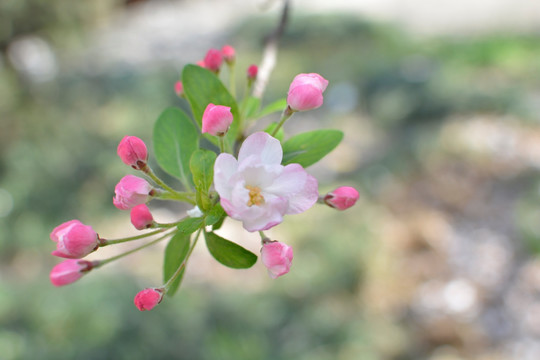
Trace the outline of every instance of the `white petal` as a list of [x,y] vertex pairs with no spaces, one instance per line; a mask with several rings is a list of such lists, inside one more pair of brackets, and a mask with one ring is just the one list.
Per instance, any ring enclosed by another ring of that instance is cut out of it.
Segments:
[[272,197],[269,199],[265,199],[265,204],[262,206],[253,206],[248,209],[250,210],[242,214],[243,227],[248,231],[252,232],[266,230],[281,223],[283,220],[283,216],[287,208],[287,200],[284,198]]
[[283,168],[282,172],[274,181],[271,185],[264,188],[264,192],[269,192],[280,196],[289,198],[300,192],[304,186],[307,180],[308,174],[299,164],[289,164]]
[[238,162],[241,163],[251,155],[257,156],[262,164],[273,165],[279,165],[282,160],[283,153],[281,145],[279,141],[268,134],[264,132],[256,132],[248,137],[243,143],[239,151]]
[[222,153],[217,158],[215,162],[214,169],[214,185],[216,190],[221,197],[230,198],[230,194],[234,185],[230,183],[231,178],[236,172],[238,167],[238,163],[236,159],[230,154]]
[[295,194],[289,198],[289,207],[286,213],[289,214],[296,214],[301,213],[307,210],[313,206],[317,202],[318,196],[318,183],[316,178],[307,173],[307,178],[300,192]]
[[262,189],[272,185],[275,181],[281,174],[284,168],[282,165],[256,165],[258,166],[247,167],[241,170],[241,175],[244,180],[246,185],[256,186]]

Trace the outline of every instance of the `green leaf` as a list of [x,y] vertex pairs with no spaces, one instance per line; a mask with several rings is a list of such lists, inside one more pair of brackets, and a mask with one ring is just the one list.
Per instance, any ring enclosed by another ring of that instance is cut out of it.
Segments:
[[[187,99],[191,106],[194,117],[199,126],[202,127],[202,116],[209,103],[231,107],[231,111],[234,119],[228,132],[225,138],[229,144],[233,144],[238,131],[238,126],[239,112],[237,104],[235,100],[217,76],[212,72],[199,66],[193,65],[185,65],[182,75],[182,81],[184,88],[184,92]],[[208,139],[217,144],[217,139],[209,135]]]
[[[274,130],[278,124],[277,122],[272,122],[272,123],[268,125],[264,132],[271,134]],[[278,131],[276,135],[274,137],[280,141],[281,142],[283,141],[284,137],[284,131],[282,126]]]
[[305,167],[307,167],[317,162],[334,149],[341,141],[343,137],[343,132],[336,130],[316,130],[296,135],[283,143],[283,165],[297,163]]
[[285,98],[276,101],[270,104],[265,107],[257,114],[256,118],[261,118],[270,114],[277,112],[282,112],[287,106],[287,102]]
[[[163,281],[166,282],[170,279],[185,259],[188,253],[190,245],[190,236],[182,233],[178,232],[170,240],[165,250],[163,270]],[[172,283],[167,293],[169,296],[173,296],[177,290],[182,280],[184,273],[184,268],[178,277]]]
[[251,96],[246,99],[246,102],[244,107],[243,105],[244,112],[243,110],[244,116],[247,119],[254,117],[260,106],[260,99],[252,96]]
[[241,269],[248,268],[254,265],[257,260],[257,256],[239,245],[223,238],[212,232],[206,233],[205,234],[206,243],[209,250],[212,255],[217,261],[226,266],[237,269]]
[[178,231],[184,234],[190,234],[196,231],[203,226],[204,217],[199,217],[197,218],[185,217],[177,226]]
[[196,196],[197,204],[201,210],[206,211],[212,206],[212,202],[208,194],[209,189],[213,181],[214,169],[214,165],[217,155],[212,151],[204,149],[199,149],[193,153],[190,162],[190,169],[193,177],[193,181],[197,192]]
[[220,204],[218,203],[209,211],[206,217],[206,224],[207,226],[214,225],[217,223],[226,216],[226,214],[224,210]]
[[185,112],[180,109],[171,107],[166,109],[159,117],[155,124],[153,134],[153,140],[155,156],[158,163],[167,173],[180,179],[186,188],[191,182],[189,171],[189,163],[192,153],[198,148],[199,138],[198,132],[192,121]]

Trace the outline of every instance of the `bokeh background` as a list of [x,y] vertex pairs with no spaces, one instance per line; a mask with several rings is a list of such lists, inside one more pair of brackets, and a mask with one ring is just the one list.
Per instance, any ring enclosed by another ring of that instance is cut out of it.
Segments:
[[[180,291],[150,312],[138,312],[131,299],[141,288],[161,285],[162,245],[105,267],[64,288],[53,288],[47,274],[58,260],[49,254],[55,246],[48,238],[51,230],[60,223],[78,217],[108,239],[133,234],[128,215],[112,206],[114,184],[130,170],[116,157],[116,145],[125,134],[136,135],[151,144],[152,125],[165,106],[187,106],[172,90],[184,64],[199,61],[209,48],[232,44],[237,50],[239,74],[251,63],[260,63],[264,37],[275,27],[282,5],[281,1],[203,0],[138,1],[2,0],[0,12],[0,359],[116,359],[421,360],[534,360],[540,358],[540,155],[540,4],[525,0],[413,1],[381,0],[291,0],[291,17],[279,47],[278,62],[264,98],[265,104],[285,96],[290,81],[299,72],[321,72],[330,82],[322,109],[297,115],[285,125],[289,134],[320,128],[344,129],[345,141],[323,161],[308,170],[319,178],[321,193],[343,184],[358,187],[362,197],[355,207],[343,213],[319,206],[289,219],[268,234],[295,247],[295,259],[291,274],[271,281],[260,262],[247,271],[232,271],[212,260],[201,242],[195,252]],[[227,221],[222,234],[258,252],[258,235],[245,233],[233,222]],[[151,205],[156,217],[164,221],[181,217],[186,209],[164,202]],[[127,245],[92,253],[91,258],[102,258],[131,248]],[[263,119],[261,126],[277,119],[275,115]]]

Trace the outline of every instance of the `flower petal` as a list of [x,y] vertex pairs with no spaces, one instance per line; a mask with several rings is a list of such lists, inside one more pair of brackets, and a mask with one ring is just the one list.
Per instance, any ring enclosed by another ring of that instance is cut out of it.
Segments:
[[238,162],[241,163],[251,155],[257,156],[262,164],[271,165],[279,165],[282,160],[283,153],[281,145],[279,141],[268,134],[264,132],[256,132],[248,137],[241,146],[238,157]]
[[232,187],[230,184],[230,179],[236,172],[238,167],[238,163],[236,159],[231,155],[226,153],[221,153],[217,158],[214,165],[214,183],[216,191],[219,193],[221,197],[230,198]]
[[269,196],[268,198],[265,198],[265,204],[261,206],[252,206],[247,210],[241,214],[240,218],[243,222],[243,226],[246,230],[251,232],[258,231],[267,230],[279,224],[283,221],[283,216],[287,208],[287,199],[273,196]]
[[286,213],[289,214],[296,214],[301,213],[307,210],[313,206],[317,202],[318,198],[318,183],[315,177],[307,173],[307,178],[300,192],[297,193],[290,197],[289,198],[289,207]]

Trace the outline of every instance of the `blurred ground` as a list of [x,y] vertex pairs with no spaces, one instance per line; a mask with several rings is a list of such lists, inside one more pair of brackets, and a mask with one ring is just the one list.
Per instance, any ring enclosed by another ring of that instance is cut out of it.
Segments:
[[[118,237],[131,232],[127,215],[110,204],[115,182],[128,171],[115,156],[117,141],[128,132],[150,143],[152,124],[165,106],[186,106],[171,90],[184,64],[199,60],[208,48],[230,43],[237,48],[240,68],[260,61],[261,40],[275,24],[279,3],[271,4],[266,12],[259,10],[263,2],[221,1],[148,1],[126,6],[120,1],[81,2],[36,0],[0,3],[0,36],[0,359],[335,359],[524,360],[540,358],[540,263],[536,255],[540,250],[540,124],[539,5],[529,1],[409,1],[297,1],[279,53],[278,64],[265,97],[266,103],[283,96],[294,74],[317,71],[330,80],[323,109],[299,115],[286,125],[289,134],[322,127],[345,129],[345,141],[320,164],[309,169],[321,182],[321,193],[343,183],[361,188],[362,198],[355,208],[341,214],[319,207],[289,219],[271,235],[294,246],[296,256],[291,274],[272,282],[259,263],[247,271],[231,271],[212,261],[203,245],[197,249],[180,292],[151,312],[140,314],[130,302],[139,289],[160,283],[162,247],[102,269],[67,288],[53,289],[46,276],[57,260],[47,254],[54,248],[47,235],[55,225],[75,217],[93,226],[104,236]],[[223,233],[257,252],[257,237],[243,233],[229,221]],[[154,209],[166,222],[185,209],[158,203]]]

